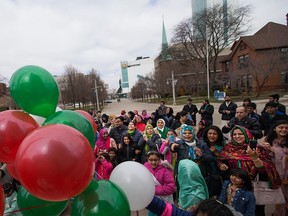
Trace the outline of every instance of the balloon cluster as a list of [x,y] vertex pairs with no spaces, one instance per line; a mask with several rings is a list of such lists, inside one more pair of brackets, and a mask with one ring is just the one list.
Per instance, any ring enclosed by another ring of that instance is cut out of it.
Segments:
[[[78,112],[68,111],[63,111],[57,107],[59,96],[59,92],[57,84],[52,75],[46,70],[40,67],[30,65],[18,69],[12,76],[10,82],[10,93],[15,102],[22,110],[8,110],[0,113],[0,161],[6,163],[8,171],[14,178],[20,180],[22,187],[18,194],[18,206],[26,210],[21,211],[23,215],[57,215],[61,213],[66,206],[69,199],[76,196],[85,190],[91,181],[94,173],[94,160],[93,149],[95,141],[93,127],[87,118]],[[32,207],[38,213],[32,214],[27,212],[32,211]],[[48,209],[55,209],[54,213],[50,214]],[[41,120],[43,124],[38,121]]]
[[[59,92],[57,84],[52,75],[46,70],[37,66],[29,65],[18,69],[10,79],[10,90],[12,98],[22,110],[9,110],[0,112],[0,161],[6,163],[8,171],[15,179],[19,180],[22,186],[18,192],[17,203],[22,215],[60,215],[67,205],[69,199],[74,197],[71,211],[71,215],[130,215],[130,210],[139,210],[145,208],[153,198],[155,185],[152,176],[144,166],[135,162],[128,162],[118,165],[111,174],[111,181],[96,181],[92,179],[94,174],[94,156],[93,151],[95,143],[95,135],[97,128],[93,118],[86,112],[79,110],[74,111],[62,110],[57,106],[59,98]],[[0,215],[3,211],[2,202],[0,198]]]

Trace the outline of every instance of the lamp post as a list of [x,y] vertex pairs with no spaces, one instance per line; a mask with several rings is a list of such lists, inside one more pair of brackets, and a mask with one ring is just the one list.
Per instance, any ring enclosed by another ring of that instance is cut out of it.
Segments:
[[[178,81],[174,79],[174,74],[173,69],[171,73],[171,77],[172,91],[173,101],[173,105],[176,105],[175,88],[175,86],[177,82]],[[169,84],[169,80],[171,79],[167,79],[167,84]]]
[[97,109],[99,112],[100,108],[99,103],[98,88],[101,88],[101,86],[97,86],[97,82],[95,78],[95,84],[94,82],[95,86],[93,89],[95,89],[96,101],[97,105]]
[[209,101],[210,99],[210,85],[209,70],[209,48],[208,33],[207,24],[206,27],[206,67],[207,83],[207,97]]

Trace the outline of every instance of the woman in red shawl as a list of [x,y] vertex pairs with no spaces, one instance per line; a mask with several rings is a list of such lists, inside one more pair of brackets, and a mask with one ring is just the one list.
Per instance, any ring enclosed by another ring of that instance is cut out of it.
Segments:
[[109,148],[112,147],[116,148],[117,150],[117,146],[116,143],[114,139],[109,137],[108,134],[108,130],[105,128],[104,128],[100,130],[98,138],[96,142],[94,151],[94,155],[98,155],[99,152],[106,152],[108,153]]
[[[257,144],[257,148],[255,150],[251,149],[249,145],[249,141],[253,138],[249,130],[243,127],[236,125],[231,131],[231,140],[228,144],[224,146],[218,158],[218,164],[219,168],[223,171],[227,171],[231,169],[238,168],[245,170],[248,174],[251,180],[255,179],[256,175],[259,174],[259,179],[262,181],[268,181],[271,188],[278,188],[281,184],[281,179],[271,158],[265,149],[261,145]],[[256,206],[256,215],[265,215],[264,210],[264,206]]]

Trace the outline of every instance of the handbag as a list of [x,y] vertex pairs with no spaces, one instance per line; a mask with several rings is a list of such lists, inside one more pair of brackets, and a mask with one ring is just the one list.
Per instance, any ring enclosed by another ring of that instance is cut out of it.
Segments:
[[253,183],[254,190],[254,194],[256,199],[256,205],[261,205],[280,204],[284,204],[286,203],[285,198],[281,189],[281,187],[274,189],[269,188],[268,182],[264,181],[259,181],[259,175],[258,173],[255,179],[252,183]]

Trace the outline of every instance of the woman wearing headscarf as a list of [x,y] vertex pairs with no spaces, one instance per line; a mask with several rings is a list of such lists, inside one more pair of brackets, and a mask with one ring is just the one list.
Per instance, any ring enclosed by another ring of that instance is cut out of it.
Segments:
[[202,175],[198,165],[194,162],[190,160],[186,159],[179,161],[178,174],[178,181],[180,187],[178,201],[179,199],[179,207],[184,210],[189,211],[194,211],[199,203],[201,201],[209,198],[209,195],[205,180],[204,179]]
[[[128,126],[128,130],[127,132],[131,137],[136,146],[137,147],[139,142],[143,136],[141,132],[136,128],[134,123],[133,122],[132,120],[131,122],[129,122]],[[141,162],[140,160],[141,158],[140,153],[141,155],[141,151],[139,149],[135,149],[137,150],[135,152],[137,156],[136,158],[137,162]]]
[[181,140],[175,142],[170,144],[170,150],[177,153],[177,159],[176,163],[175,172],[177,175],[178,166],[179,162],[184,159],[188,159],[199,162],[203,161],[204,163],[207,159],[207,157],[211,159],[212,156],[209,149],[207,145],[200,146],[196,137],[193,127],[189,125],[184,124],[179,128],[181,129],[180,134]]
[[143,132],[145,130],[146,124],[145,124],[141,115],[135,115],[134,120],[134,122],[133,120],[135,126],[137,129],[138,130],[141,132]]
[[117,150],[117,146],[116,143],[114,139],[109,137],[108,134],[108,130],[105,128],[104,128],[100,130],[98,138],[95,144],[94,154],[97,155],[100,153],[98,152],[108,152],[109,148],[112,147],[116,148]]
[[156,124],[156,128],[155,128],[159,134],[159,135],[161,138],[161,139],[165,140],[167,137],[168,128],[165,126],[165,122],[164,119],[161,118],[157,120]]
[[[228,144],[224,146],[218,157],[218,167],[223,171],[228,171],[232,169],[239,168],[245,170],[248,174],[251,180],[255,179],[256,175],[259,174],[259,180],[264,181],[268,181],[271,188],[277,188],[282,185],[281,179],[276,169],[275,165],[272,161],[270,156],[266,150],[262,146],[257,144],[257,148],[255,150],[250,148],[249,143],[252,139],[252,135],[249,130],[241,126],[236,125],[231,131],[231,140]],[[264,206],[256,206],[256,215],[265,215]]]
[[140,161],[143,165],[146,161],[146,155],[150,150],[154,150],[159,152],[160,147],[162,142],[160,137],[159,135],[155,133],[153,126],[149,124],[147,124],[143,133],[143,137],[140,140],[137,145],[137,149],[141,151],[141,161]]

